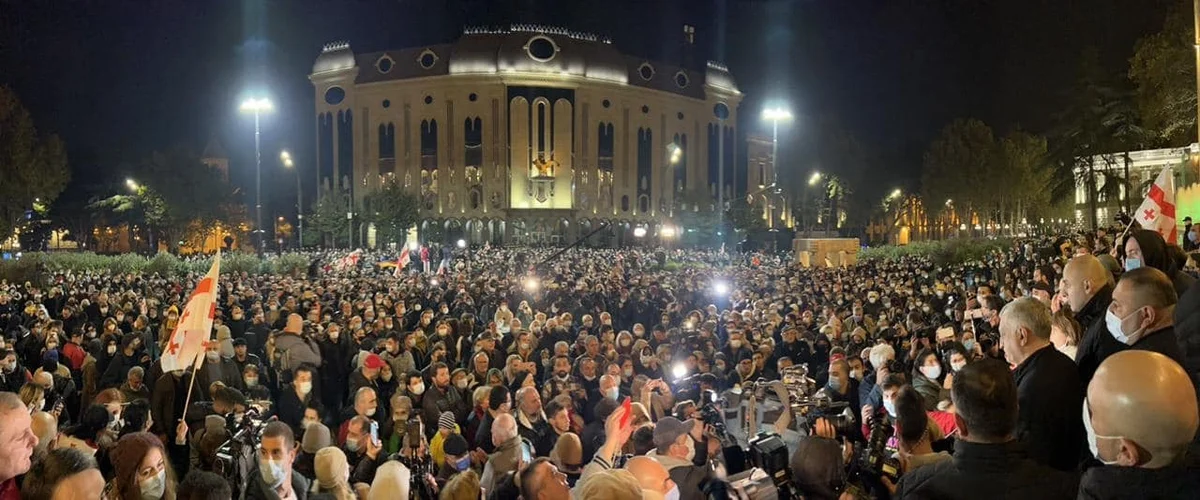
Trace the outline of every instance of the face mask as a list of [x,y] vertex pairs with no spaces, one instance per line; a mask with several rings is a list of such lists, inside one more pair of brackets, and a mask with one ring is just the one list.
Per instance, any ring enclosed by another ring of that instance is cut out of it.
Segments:
[[1194,243],[1198,241],[1196,240],[1200,240],[1200,236],[1193,232],[1189,232],[1187,235],[1189,241],[1190,241]]
[[896,414],[895,402],[892,400],[884,399],[883,403],[885,410],[889,416],[895,418]]
[[965,367],[966,362],[962,362],[958,363],[951,363],[952,371],[957,372],[961,371],[963,367]]
[[1143,266],[1141,260],[1137,258],[1126,257],[1125,261],[1124,266],[1125,271],[1131,271],[1139,268]]
[[425,391],[425,387],[423,383],[421,383],[411,388],[411,392],[416,395],[421,395]]
[[219,361],[219,352],[213,351],[206,351],[206,357],[207,361],[211,362],[215,362]]
[[623,374],[624,378],[631,378],[633,375],[633,370],[632,368],[628,368],[623,370]]
[[1098,449],[1097,439],[1122,439],[1124,436],[1104,436],[1096,434],[1092,426],[1090,410],[1088,406],[1086,398],[1084,399],[1082,414],[1090,451],[1097,459],[1106,465],[1112,465],[1118,462],[1115,460],[1111,461],[1107,461],[1100,457]]
[[680,492],[678,486],[673,486],[672,489],[667,492],[664,496],[664,500],[680,500]]
[[842,384],[841,380],[837,378],[831,377],[828,382],[829,388],[835,391],[840,391]]
[[742,344],[742,340],[731,340],[730,342],[730,346],[735,349],[736,349],[740,348]]
[[256,377],[245,377],[244,379],[247,387],[253,387],[257,386],[258,382],[258,378]]
[[971,351],[974,349],[975,345],[975,341],[973,340],[965,340],[964,339],[963,344],[966,349],[966,350]]
[[619,387],[614,387],[609,389],[606,393],[606,397],[614,400],[618,399],[619,395]]
[[694,440],[689,436],[686,442],[687,451],[685,459],[687,462],[691,462],[694,458],[696,453]]
[[312,426],[317,424],[318,422],[315,420],[313,420],[306,419],[302,421],[302,428],[305,430],[309,429]]
[[144,480],[139,483],[139,489],[141,493],[141,498],[145,500],[157,500],[162,497],[165,489],[165,468],[152,477]]
[[119,418],[115,418],[111,420],[108,426],[109,430],[116,431],[120,429],[123,425],[123,421]]
[[924,366],[919,369],[923,375],[930,379],[937,379],[941,374],[941,366]]
[[850,371],[850,377],[857,380],[861,380],[863,376],[862,371],[860,370],[855,369]]
[[301,394],[305,395],[309,394],[312,388],[312,381],[308,381],[304,382],[298,382],[297,387]]
[[[1129,344],[1129,337],[1123,332],[1122,325],[1124,319],[1117,316],[1110,309],[1107,310],[1105,318],[1107,330],[1115,339],[1123,344]],[[1129,315],[1132,316],[1133,312]]]
[[455,469],[460,472],[466,471],[470,466],[470,455],[465,456],[453,464]]
[[461,379],[457,381],[456,380],[455,385],[456,387],[461,390],[465,389],[468,387],[468,383],[466,379]]
[[360,450],[361,446],[357,440],[347,440],[345,444],[348,451],[355,453]]
[[110,355],[115,354],[118,348],[114,345],[109,345],[107,348],[107,353]]

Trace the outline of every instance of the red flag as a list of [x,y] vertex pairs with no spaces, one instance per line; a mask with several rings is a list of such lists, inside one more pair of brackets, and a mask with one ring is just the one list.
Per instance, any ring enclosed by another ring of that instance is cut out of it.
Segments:
[[1177,233],[1175,195],[1172,167],[1165,167],[1160,173],[1149,191],[1146,198],[1133,215],[1143,228],[1156,231],[1161,235],[1167,243],[1177,243]]
[[184,369],[193,364],[198,365],[205,350],[206,343],[210,341],[217,298],[220,261],[220,252],[218,251],[210,270],[199,283],[189,299],[161,357],[163,372],[169,372]]
[[401,252],[397,261],[395,270],[394,271],[394,277],[399,278],[403,273],[404,269],[408,266],[411,261],[410,251],[408,247],[405,247]]

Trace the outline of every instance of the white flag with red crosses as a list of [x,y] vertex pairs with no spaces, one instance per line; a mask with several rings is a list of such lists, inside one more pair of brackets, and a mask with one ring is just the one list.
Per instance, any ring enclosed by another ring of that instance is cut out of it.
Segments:
[[202,360],[206,345],[210,341],[217,299],[220,262],[220,252],[218,251],[210,270],[198,284],[190,297],[161,357],[163,372],[185,369],[189,366],[196,365]]
[[1173,174],[1171,167],[1165,167],[1160,173],[1149,191],[1146,198],[1133,215],[1142,228],[1156,231],[1169,243],[1177,243],[1177,232],[1175,194]]

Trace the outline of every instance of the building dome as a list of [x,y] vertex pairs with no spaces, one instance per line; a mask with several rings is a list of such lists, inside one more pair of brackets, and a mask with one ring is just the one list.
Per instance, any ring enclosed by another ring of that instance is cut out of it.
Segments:
[[326,44],[313,66],[313,74],[351,69],[356,67],[355,55],[347,42],[333,42],[335,43]]

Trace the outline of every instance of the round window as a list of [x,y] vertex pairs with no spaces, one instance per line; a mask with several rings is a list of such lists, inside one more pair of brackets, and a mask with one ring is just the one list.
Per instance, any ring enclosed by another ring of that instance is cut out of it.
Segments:
[[642,108],[642,112],[645,114],[649,112],[649,108],[648,105],[643,105]]
[[686,88],[689,83],[689,80],[687,76],[684,72],[680,71],[675,76],[675,81],[676,85],[680,88]]
[[679,112],[677,113],[677,117],[679,120],[683,120],[684,118],[684,114],[683,112]]
[[473,101],[471,102],[477,101],[478,96],[477,95],[476,93],[472,93],[470,94],[469,95],[469,101]]
[[331,87],[324,93],[324,99],[327,104],[334,105],[340,104],[345,99],[345,90],[339,87]]
[[650,81],[653,77],[655,72],[652,66],[647,63],[643,63],[639,68],[639,74],[643,80]]
[[602,101],[602,105],[604,108],[608,108],[611,106],[611,102],[608,100],[606,99]]
[[394,63],[393,63],[392,59],[385,56],[377,61],[376,66],[380,73],[388,73],[392,68]]
[[558,50],[558,48],[551,39],[543,36],[538,36],[533,38],[527,43],[526,48],[528,55],[532,58],[538,61],[545,62],[549,61],[554,58]]
[[427,104],[427,105],[432,103],[434,101],[433,100],[432,96],[426,96],[424,99],[424,103]]
[[427,70],[433,67],[437,60],[437,55],[432,51],[427,49],[422,52],[418,59],[418,62],[422,68]]
[[390,100],[386,99],[385,98],[382,102],[382,107],[385,108],[389,108],[391,103],[390,104]]
[[717,103],[714,107],[714,115],[718,118],[723,120],[729,118],[729,110],[728,106],[724,103]]

